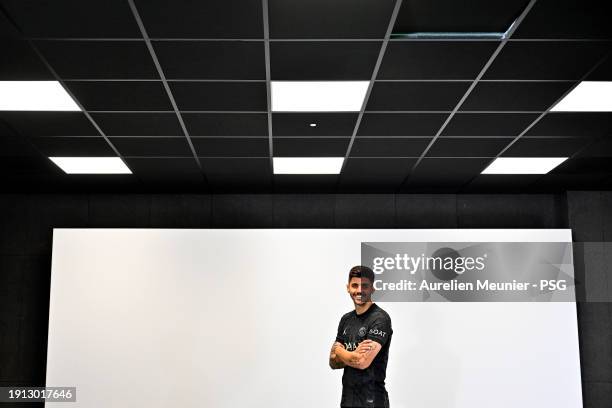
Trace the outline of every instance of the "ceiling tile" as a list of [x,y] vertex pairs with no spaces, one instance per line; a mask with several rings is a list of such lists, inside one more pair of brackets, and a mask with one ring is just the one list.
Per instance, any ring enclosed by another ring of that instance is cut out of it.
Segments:
[[14,25],[8,17],[7,13],[0,13],[0,38],[3,41],[13,41],[20,40],[22,36],[19,28]]
[[177,157],[193,157],[193,153],[190,149],[186,138],[150,138],[140,137],[136,138],[122,137],[110,139],[111,141],[123,156],[149,156],[158,157],[162,156]]
[[548,109],[572,87],[574,83],[568,82],[480,82],[474,89],[460,108],[464,111],[543,111]]
[[[4,178],[8,176],[33,175],[61,175],[62,171],[48,159],[43,157],[36,157],[32,156],[28,157],[20,156],[14,156],[12,157],[3,157],[0,161],[0,177]],[[3,179],[3,184],[3,191],[7,192],[7,186]]]
[[99,133],[83,113],[79,112],[23,112],[5,111],[0,113],[0,119],[5,121],[12,129],[20,135],[26,137],[49,136],[99,136]]
[[331,39],[352,38],[360,39],[371,38],[384,39],[395,3],[393,0],[380,0],[375,2],[367,0],[337,0],[333,1],[321,0],[298,1],[276,0],[269,0],[270,28],[270,38],[306,39],[325,38]]
[[612,139],[609,135],[604,138],[596,139],[586,146],[586,148],[578,153],[576,157],[583,158],[598,158],[605,157],[612,161]]
[[127,110],[140,111],[163,110],[173,110],[163,86],[161,82],[138,82],[132,81],[110,82],[85,82],[73,81],[65,84],[74,94],[77,100],[83,105],[86,110],[118,111]]
[[612,81],[612,57],[608,56],[605,61],[604,61],[584,80],[591,81]]
[[54,70],[62,79],[159,79],[151,56],[144,41],[37,41],[36,45]]
[[205,186],[204,178],[194,158],[125,158],[126,163],[131,170],[138,178],[146,183],[163,183],[168,182],[181,185],[198,185]]
[[172,82],[170,86],[179,109],[189,111],[205,110],[218,111],[228,110],[263,111],[267,110],[267,93],[265,83],[241,82]]
[[201,157],[269,157],[268,139],[225,138],[211,138],[193,138],[192,142],[195,148],[197,155]]
[[441,111],[452,111],[469,87],[469,83],[453,82],[376,82],[373,88],[367,105],[366,110],[371,111],[412,110]]
[[607,174],[612,175],[612,162],[611,157],[579,157],[575,158],[572,158],[561,164],[556,168],[552,170],[551,174],[567,174],[584,175]]
[[484,76],[486,80],[513,79],[544,80],[578,80],[590,70],[609,50],[609,44],[600,42],[531,41],[527,42],[509,42],[504,47]]
[[271,187],[272,178],[270,161],[269,158],[242,158],[238,159],[226,158],[202,158],[201,162],[210,185],[217,190],[244,191],[266,189]]
[[375,113],[365,113],[359,128],[358,135],[363,136],[434,136],[448,116],[448,114],[438,113],[391,113],[387,114]]
[[280,139],[274,138],[274,143],[273,147],[274,157],[344,157],[348,148],[350,139],[346,138],[284,138]]
[[236,41],[154,41],[155,52],[160,62],[163,71],[167,79],[198,79],[265,80],[265,58],[263,42]]
[[471,136],[516,136],[526,129],[540,114],[491,113],[479,113],[475,114],[458,112],[453,117],[444,130],[442,135],[450,137]]
[[14,131],[7,126],[4,122],[0,120],[0,157],[21,157],[30,156],[37,157],[41,154],[38,152],[27,138],[14,133]]
[[340,187],[345,189],[358,188],[363,188],[383,191],[397,188],[409,173],[416,160],[408,158],[395,159],[389,158],[380,159],[356,158],[349,158],[340,177]]
[[89,137],[85,138],[73,137],[39,137],[31,139],[32,144],[43,154],[49,157],[56,156],[63,157],[67,156],[84,157],[96,156],[103,157],[114,157],[117,155],[103,137]]
[[135,38],[140,37],[140,32],[127,2],[119,0],[90,0],[86,2],[75,0],[65,0],[49,2],[35,2],[16,0],[3,0],[2,5],[26,36],[36,37],[102,38]]
[[609,23],[609,14],[606,9],[607,3],[597,0],[538,0],[514,34],[512,38],[569,38],[573,39],[596,38],[612,38],[612,27]]
[[526,137],[535,136],[547,136],[556,137],[561,136],[584,137],[596,137],[606,135],[612,132],[612,113],[604,112],[549,112],[526,133]]
[[[315,137],[344,136],[349,137],[352,135],[358,115],[357,113],[326,113],[315,112],[311,113],[272,113],[273,132],[274,136],[298,136]],[[309,126],[314,123],[315,127]]]
[[271,176],[271,167],[269,158],[211,158],[207,157],[201,159],[202,164],[207,176],[231,176],[248,177],[249,175],[264,176]]
[[501,156],[506,157],[568,157],[576,153],[590,142],[588,139],[582,138],[527,138],[521,137]]
[[150,38],[263,38],[263,25],[262,2],[258,0],[226,0],[221,2],[213,1],[190,1],[169,3],[163,0],[138,0],[136,4]]
[[268,136],[268,131],[267,114],[262,113],[181,113],[190,135],[193,136]]
[[525,0],[513,0],[501,2],[493,2],[485,0],[472,0],[460,2],[452,0],[431,0],[426,2],[417,0],[404,0],[393,31],[394,34],[404,33],[427,32],[505,32],[524,9],[529,1]]
[[353,144],[350,154],[351,157],[414,157],[418,158],[423,152],[430,142],[432,138],[392,138],[388,139],[380,138],[356,138]]
[[389,80],[398,79],[438,79],[467,80],[476,78],[498,45],[497,41],[396,41],[392,40],[388,45],[377,78]]
[[176,115],[173,111],[166,113],[91,113],[94,120],[107,136],[175,136],[182,137],[184,136]]
[[414,171],[409,180],[407,187],[438,187],[458,188],[480,173],[491,160],[487,158],[425,158],[419,164]]
[[[0,51],[2,54],[2,64],[0,64],[0,81],[9,81],[44,80],[53,80],[55,79],[51,73],[46,67],[35,52],[26,41],[8,40],[0,37]],[[4,23],[0,19],[0,26]]]
[[370,80],[381,48],[381,42],[353,42],[274,42],[270,43],[271,75],[272,80],[289,80],[293,81],[308,80]]
[[426,157],[494,157],[502,151],[513,139],[493,138],[482,138],[438,138],[428,152]]

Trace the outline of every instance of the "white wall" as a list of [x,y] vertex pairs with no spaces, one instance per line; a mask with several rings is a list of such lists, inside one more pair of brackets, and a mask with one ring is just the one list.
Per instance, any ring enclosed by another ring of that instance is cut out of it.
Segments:
[[[70,407],[292,407],[339,406],[342,370],[331,371],[326,362],[340,316],[353,308],[345,289],[348,268],[359,263],[361,241],[434,241],[457,242],[482,241],[570,241],[569,230],[214,230],[55,229],[54,233],[47,373],[47,386],[77,386],[77,403],[49,403],[49,407]],[[576,311],[574,303],[380,303],[391,316],[394,330],[386,379],[392,407],[581,407],[581,395]]]

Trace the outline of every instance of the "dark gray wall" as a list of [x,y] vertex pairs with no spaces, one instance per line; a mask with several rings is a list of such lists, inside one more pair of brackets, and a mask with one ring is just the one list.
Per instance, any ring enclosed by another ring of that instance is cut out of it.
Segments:
[[[291,228],[295,227],[332,228],[559,228],[572,227],[575,241],[612,241],[612,192],[570,192],[562,195],[319,195],[101,195],[0,195],[0,385],[43,385],[45,379],[52,227],[229,228]],[[612,399],[612,311],[609,303],[585,303],[578,306],[583,386],[585,407],[608,407]],[[589,273],[596,273],[602,284],[608,285],[606,254],[602,252],[586,256]]]
[[[600,288],[612,289],[612,271],[611,267],[612,255],[603,251],[603,246],[596,243],[612,242],[612,192],[567,192],[568,222],[573,231],[574,242],[591,244],[586,245],[582,264],[576,259],[576,268],[584,267],[592,284],[587,286],[587,290],[596,290]],[[578,316],[583,388],[583,397],[586,407],[610,407],[612,403],[612,303],[592,303],[578,303]]]

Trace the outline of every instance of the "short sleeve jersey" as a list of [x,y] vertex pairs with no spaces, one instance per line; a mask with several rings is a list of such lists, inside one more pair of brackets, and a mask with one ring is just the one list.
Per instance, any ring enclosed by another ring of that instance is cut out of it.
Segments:
[[354,351],[362,341],[368,339],[378,342],[382,347],[368,368],[362,370],[347,366],[345,367],[342,379],[343,387],[341,403],[341,407],[352,407],[385,408],[389,406],[387,392],[385,388],[385,381],[388,356],[392,334],[391,320],[388,314],[376,304],[372,304],[366,312],[358,315],[354,310],[342,316],[338,329],[336,340],[344,345],[347,351]]

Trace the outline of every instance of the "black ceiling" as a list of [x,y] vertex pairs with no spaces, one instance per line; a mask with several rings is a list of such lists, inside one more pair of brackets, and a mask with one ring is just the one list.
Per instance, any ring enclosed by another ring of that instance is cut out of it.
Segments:
[[[552,105],[583,80],[612,81],[612,26],[607,1],[551,0],[464,1],[448,0],[241,0],[209,1],[109,0],[58,0],[54,1],[0,0],[0,80],[59,80],[83,108],[84,112],[0,112],[0,177],[4,191],[316,191],[401,192],[562,191],[568,189],[610,189],[612,183],[612,113],[549,113]],[[352,113],[270,113],[269,80],[373,80],[364,111]],[[488,176],[479,174],[496,157],[570,156],[569,160],[545,176]],[[106,176],[65,175],[46,156],[114,156],[120,155],[134,174]],[[271,157],[346,156],[340,176],[272,176]],[[410,35],[419,32],[507,32],[505,38],[431,38]]]

